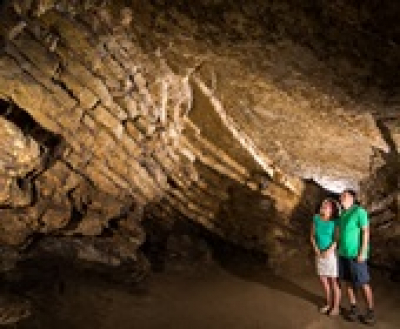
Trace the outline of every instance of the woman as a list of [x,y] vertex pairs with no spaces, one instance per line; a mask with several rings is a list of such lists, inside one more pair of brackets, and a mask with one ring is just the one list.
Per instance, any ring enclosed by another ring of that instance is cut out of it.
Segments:
[[339,209],[334,200],[327,199],[322,202],[318,213],[313,218],[313,222],[311,226],[311,243],[315,252],[316,258],[316,268],[325,293],[326,300],[326,304],[320,308],[320,312],[326,314],[333,316],[339,314],[340,294],[340,288],[338,282],[338,260],[336,252],[336,243],[335,239],[336,223],[336,219]]

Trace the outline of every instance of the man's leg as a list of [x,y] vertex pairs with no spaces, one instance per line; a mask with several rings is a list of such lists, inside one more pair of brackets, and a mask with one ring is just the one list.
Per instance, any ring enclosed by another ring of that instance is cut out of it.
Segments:
[[350,307],[346,315],[347,320],[351,321],[353,322],[358,320],[359,313],[358,312],[356,304],[356,299],[354,287],[352,283],[350,282],[342,282],[344,290],[345,290],[350,304]]
[[350,321],[357,321],[359,314],[356,305],[356,298],[354,288],[354,278],[352,266],[352,260],[344,257],[339,257],[339,274],[341,282],[342,287],[346,294],[350,304],[350,308],[345,312],[345,318]]
[[367,310],[365,314],[361,317],[361,321],[367,324],[371,325],[375,324],[376,321],[374,309],[374,302],[373,293],[371,287],[369,283],[369,276],[367,264],[363,264],[363,269],[364,273],[363,273],[365,280],[361,282],[361,289],[367,306]]
[[349,302],[351,306],[357,305],[356,304],[356,298],[354,288],[352,284],[348,282],[346,282],[345,285],[346,290]]
[[367,324],[375,324],[375,316],[373,308],[374,304],[373,295],[372,290],[369,284],[370,280],[368,265],[365,261],[360,263],[355,260],[352,264],[352,272],[354,279],[354,286],[361,289],[368,308],[365,314],[360,317],[361,321]]
[[354,292],[353,285],[351,284],[352,280],[353,280],[351,271],[350,260],[344,257],[339,256],[339,279],[344,292],[346,290],[346,294],[351,305],[355,305],[356,304],[356,300]]
[[355,293],[354,289],[355,279],[355,273],[353,267],[353,260],[348,258],[343,258],[342,268],[343,270],[343,288],[346,292],[346,294],[350,304],[350,309],[345,313],[347,320],[352,321],[357,321],[359,315],[356,304],[357,302]]
[[371,310],[374,308],[374,304],[373,293],[371,288],[369,284],[365,284],[361,287],[362,289],[366,304],[369,310]]

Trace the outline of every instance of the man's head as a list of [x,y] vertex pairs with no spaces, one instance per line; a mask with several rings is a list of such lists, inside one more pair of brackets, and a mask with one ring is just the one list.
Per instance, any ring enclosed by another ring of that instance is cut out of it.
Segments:
[[340,200],[341,204],[344,209],[348,209],[355,204],[357,195],[355,191],[350,189],[346,189],[341,193]]

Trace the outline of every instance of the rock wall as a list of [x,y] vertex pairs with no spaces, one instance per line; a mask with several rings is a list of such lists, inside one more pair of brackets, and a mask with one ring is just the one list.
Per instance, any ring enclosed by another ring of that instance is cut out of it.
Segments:
[[[0,237],[1,244],[22,249],[33,243],[38,236],[57,236],[75,251],[88,242],[92,250],[73,253],[76,257],[113,265],[136,260],[145,237],[141,221],[145,219],[168,231],[177,220],[191,221],[226,240],[267,253],[274,265],[304,253],[310,217],[322,196],[349,187],[361,188],[363,201],[373,213],[373,235],[376,242],[375,262],[392,268],[400,259],[399,248],[398,121],[398,77],[393,74],[400,62],[397,25],[391,25],[391,8],[382,7],[378,21],[372,15],[375,9],[373,1],[361,6],[341,1],[314,1],[308,6],[292,1],[200,1],[196,2],[136,1],[49,1],[6,1],[2,6],[0,71],[1,125],[0,166],[2,183]],[[394,27],[389,33],[379,23]],[[388,240],[392,247],[386,252]]]

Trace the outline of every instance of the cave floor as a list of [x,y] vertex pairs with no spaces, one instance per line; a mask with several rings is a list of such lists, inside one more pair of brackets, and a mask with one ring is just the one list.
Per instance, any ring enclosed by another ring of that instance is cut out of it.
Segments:
[[[19,324],[17,328],[71,328],[122,329],[135,328],[148,329],[161,328],[215,329],[228,328],[289,328],[328,329],[365,328],[362,324],[347,323],[342,317],[331,318],[317,313],[317,305],[322,301],[317,278],[311,273],[300,275],[292,278],[278,277],[262,269],[246,268],[246,266],[220,266],[215,264],[191,269],[183,267],[154,274],[144,286],[129,289],[125,286],[85,276],[66,281],[61,293],[58,289],[36,298],[34,316]],[[374,328],[400,328],[400,284],[390,282],[377,272],[374,276],[374,285],[376,297],[378,322]]]

